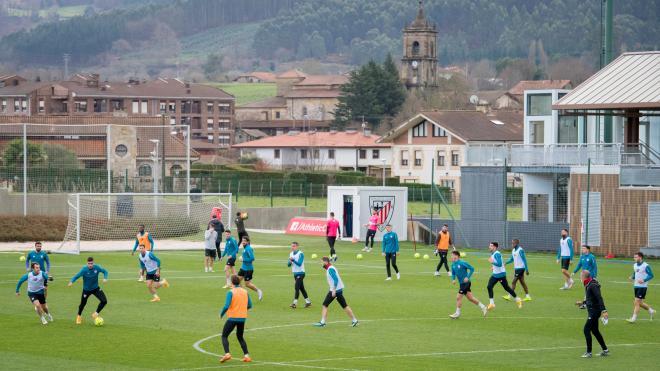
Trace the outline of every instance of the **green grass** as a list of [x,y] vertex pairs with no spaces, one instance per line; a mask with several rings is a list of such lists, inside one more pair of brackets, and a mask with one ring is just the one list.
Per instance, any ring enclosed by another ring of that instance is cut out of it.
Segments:
[[[238,207],[242,208],[259,207],[271,207],[270,197],[265,196],[239,196],[238,203]],[[436,203],[433,212],[435,217],[450,218],[449,210],[455,219],[460,219],[461,215],[461,204],[448,204],[447,207]],[[431,213],[430,202],[412,201],[408,201],[408,212],[416,216],[426,216]],[[305,199],[302,197],[273,197],[273,206],[278,207],[305,206]],[[327,199],[323,198],[307,198],[307,210],[311,212],[325,212],[327,208]],[[508,220],[513,221],[518,221],[522,220],[522,207],[509,207],[508,208]]]
[[239,106],[245,104],[262,100],[276,95],[276,85],[273,83],[206,83],[209,85],[222,89],[236,97],[236,104]]
[[[632,289],[626,278],[630,272],[630,264],[600,259],[599,272],[605,301],[612,319],[602,330],[612,353],[609,358],[580,359],[585,347],[581,328],[587,315],[572,304],[584,295],[579,285],[566,292],[558,290],[561,280],[553,255],[528,253],[531,273],[528,282],[534,301],[525,304],[521,310],[502,299],[503,289],[496,287],[497,308],[484,319],[474,305],[464,304],[462,318],[453,322],[446,316],[454,311],[457,287],[450,285],[448,277],[432,277],[436,260],[413,259],[411,243],[403,243],[399,264],[402,274],[401,281],[384,282],[383,258],[377,253],[365,254],[364,260],[355,260],[355,253],[360,246],[342,242],[337,245],[340,258],[337,266],[346,285],[345,296],[362,324],[353,329],[336,303],[331,306],[328,327],[321,329],[310,326],[320,317],[320,304],[327,290],[324,272],[310,254],[326,254],[327,247],[323,239],[303,236],[265,235],[253,233],[254,244],[279,245],[283,248],[256,248],[254,283],[264,290],[266,296],[250,312],[246,337],[255,366],[265,370],[278,370],[311,368],[377,370],[491,369],[496,370],[559,369],[593,370],[656,369],[655,355],[660,343],[660,323],[647,321],[647,313],[640,314],[641,321],[633,326],[624,322],[632,310]],[[56,321],[45,327],[40,324],[25,296],[25,286],[20,297],[12,297],[15,283],[24,270],[15,253],[0,254],[0,280],[3,294],[0,309],[0,369],[37,370],[46,367],[51,370],[92,369],[105,370],[211,368],[233,369],[243,366],[237,359],[220,367],[215,356],[198,352],[192,345],[201,339],[218,334],[224,322],[217,317],[225,295],[221,273],[203,273],[201,251],[158,252],[163,264],[163,274],[173,285],[160,291],[162,302],[151,304],[144,284],[136,282],[137,259],[126,253],[94,253],[98,263],[110,271],[110,281],[102,286],[110,302],[103,312],[105,327],[97,328],[91,324],[90,315],[97,303],[93,297],[85,310],[83,326],[73,324],[82,283],[68,289],[65,282],[83,265],[85,256],[53,255],[52,281],[48,300]],[[307,258],[306,287],[313,301],[311,309],[289,309],[293,288],[290,271],[285,264],[288,253],[286,246],[292,239],[299,240]],[[485,285],[490,273],[485,253],[469,251],[466,258],[478,271],[473,278],[473,293],[483,301],[487,301]],[[204,351],[220,354],[220,340],[215,336],[199,345]],[[648,300],[658,306],[657,287],[655,283],[649,290]],[[234,356],[240,355],[240,349],[233,335],[230,342]],[[430,250],[418,245],[419,251],[430,254]]]

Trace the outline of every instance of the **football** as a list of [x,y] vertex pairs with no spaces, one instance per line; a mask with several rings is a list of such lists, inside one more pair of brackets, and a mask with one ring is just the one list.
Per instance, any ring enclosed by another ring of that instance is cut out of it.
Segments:
[[419,259],[421,256],[421,254],[419,253],[415,253],[414,256],[415,259]]
[[104,321],[102,317],[99,316],[95,318],[94,322],[95,326],[99,326],[99,327],[104,325]]
[[465,257],[466,255],[466,253],[464,252],[460,252],[460,257]]
[[311,258],[312,256],[312,259],[314,259],[318,258],[318,255],[316,254],[312,254]]
[[359,260],[363,259],[363,255],[361,254],[357,254],[356,258]]
[[248,214],[247,212],[243,212],[242,214],[241,212],[241,219],[246,220],[248,219]]
[[22,254],[19,258],[19,261],[23,262],[26,261],[26,257],[23,255]]
[[423,257],[424,260],[429,260],[430,258],[428,254],[425,254]]

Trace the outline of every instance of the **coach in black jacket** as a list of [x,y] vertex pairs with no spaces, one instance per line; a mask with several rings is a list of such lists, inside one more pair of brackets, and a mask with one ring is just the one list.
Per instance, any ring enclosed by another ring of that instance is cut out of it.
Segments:
[[581,357],[588,358],[592,357],[592,333],[602,348],[600,356],[607,356],[609,351],[601,334],[598,327],[599,326],[598,321],[601,316],[607,321],[608,315],[601,293],[599,282],[591,277],[590,271],[583,270],[582,274],[582,278],[585,288],[585,302],[588,313],[588,318],[584,327],[584,333],[586,340],[587,349],[585,354]]

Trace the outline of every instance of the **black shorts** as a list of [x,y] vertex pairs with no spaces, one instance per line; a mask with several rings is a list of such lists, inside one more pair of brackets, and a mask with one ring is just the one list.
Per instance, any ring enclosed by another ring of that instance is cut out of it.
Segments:
[[247,282],[251,281],[252,280],[254,271],[252,270],[247,270],[240,269],[238,273],[238,276],[243,277],[243,279]]
[[335,236],[327,236],[327,241],[330,247],[334,247],[335,243],[337,237]]
[[471,292],[471,283],[470,281],[466,283],[465,282],[461,282],[460,284],[458,293],[464,295],[465,295],[469,292]]
[[645,299],[646,295],[647,289],[646,287],[636,287],[635,286],[634,291],[635,298],[640,299]]
[[210,257],[214,259],[216,258],[216,250],[205,249],[205,257]]
[[346,308],[347,304],[342,292],[336,292],[335,298],[334,296],[333,298],[332,293],[333,292],[329,291],[324,300],[322,305],[326,307],[327,307],[336,299],[342,308]]
[[46,304],[46,299],[44,294],[42,293],[29,293],[28,291],[28,297],[31,303],[38,300],[40,304]]
[[562,269],[567,270],[568,270],[571,262],[571,259],[569,258],[563,258],[562,257],[561,262]]
[[227,267],[228,266],[234,267],[235,265],[236,257],[229,257],[226,263]]
[[159,282],[160,280],[160,276],[156,276],[156,275],[154,272],[153,274],[147,273],[146,276],[146,281],[151,280],[155,282]]
[[524,278],[525,270],[524,268],[520,269],[515,269],[514,272],[514,277],[520,278]]
[[367,229],[367,238],[372,237],[374,237],[376,234],[376,230]]
[[239,231],[238,234],[238,242],[240,246],[240,241],[241,243],[243,237],[249,237],[248,233],[245,231]]

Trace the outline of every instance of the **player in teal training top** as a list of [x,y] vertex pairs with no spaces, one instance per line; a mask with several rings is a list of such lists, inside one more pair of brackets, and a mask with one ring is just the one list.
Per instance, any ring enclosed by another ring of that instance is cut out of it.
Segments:
[[259,288],[254,285],[252,281],[254,272],[254,268],[253,263],[255,259],[254,252],[250,244],[250,240],[247,236],[242,238],[241,244],[243,247],[243,252],[241,257],[242,265],[238,273],[238,277],[245,281],[245,286],[249,288],[258,293],[258,299],[261,301],[263,297],[263,292]]
[[99,304],[96,310],[92,315],[92,319],[96,319],[101,311],[107,305],[107,299],[104,293],[99,286],[98,279],[98,274],[103,274],[104,277],[103,282],[107,282],[108,278],[108,271],[100,266],[95,264],[93,257],[88,257],[86,266],[81,269],[71,280],[67,286],[72,286],[75,281],[82,277],[83,279],[83,290],[76,320],[76,324],[81,324],[83,320],[81,316],[90,295],[94,295],[99,300]]
[[459,289],[456,300],[456,312],[449,317],[453,319],[458,319],[461,313],[462,301],[463,296],[466,296],[468,300],[478,306],[485,317],[487,313],[487,307],[474,297],[471,291],[471,283],[470,279],[475,270],[470,264],[460,259],[460,251],[454,250],[451,257],[452,261],[451,269],[452,279],[452,284],[455,284],[458,279],[459,285]]
[[153,251],[146,251],[145,245],[140,245],[138,258],[140,263],[141,269],[146,272],[146,282],[148,290],[153,296],[150,302],[159,302],[160,299],[156,292],[161,286],[167,288],[169,287],[169,282],[165,279],[161,277],[161,260],[153,254]]
[[20,296],[20,288],[23,283],[27,281],[28,282],[27,293],[28,297],[41,321],[43,325],[47,325],[48,321],[53,321],[53,318],[49,311],[46,301],[46,295],[48,280],[48,276],[45,272],[41,271],[40,265],[36,262],[34,262],[30,265],[32,270],[21,277],[16,286],[16,295]]
[[226,277],[226,285],[222,288],[231,288],[232,284],[230,278],[236,274],[235,269],[235,265],[239,248],[237,241],[231,236],[231,230],[227,229],[225,231],[225,248],[222,254],[221,258],[227,257],[227,261],[224,269]]
[[[581,249],[581,254],[579,262],[575,269],[571,275],[571,281],[573,280],[572,278],[580,269],[585,270],[590,272],[590,276],[594,279],[598,278],[597,277],[597,268],[596,257],[591,252],[591,247],[587,245],[583,245]],[[585,309],[587,304],[583,304],[578,307],[581,309]]]
[[[26,258],[26,271],[28,272],[32,271],[31,264],[34,263],[38,263],[40,267],[40,271],[44,272],[48,276],[50,272],[50,262],[48,254],[42,250],[42,243],[38,241],[35,244],[35,250],[29,252]],[[49,277],[52,282],[52,277],[49,276]]]

